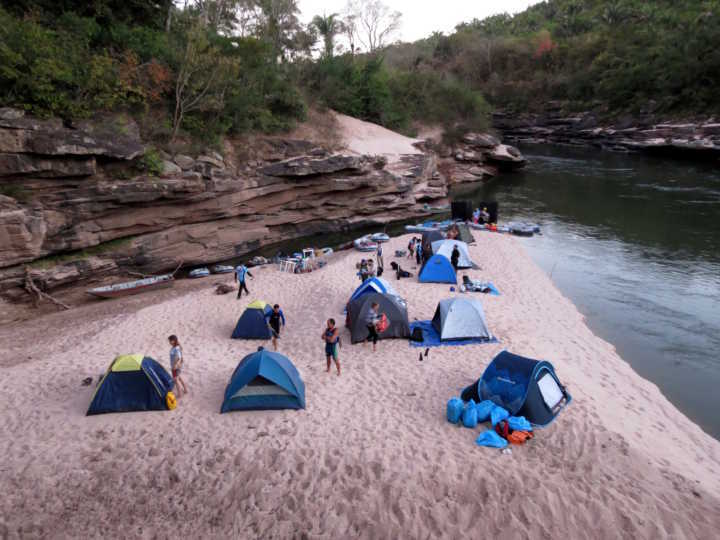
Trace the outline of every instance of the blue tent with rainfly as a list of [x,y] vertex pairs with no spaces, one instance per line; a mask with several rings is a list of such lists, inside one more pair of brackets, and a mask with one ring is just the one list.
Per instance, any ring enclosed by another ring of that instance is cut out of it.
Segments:
[[248,305],[238,321],[231,337],[233,339],[258,339],[269,340],[272,336],[271,330],[265,316],[273,311],[270,305],[263,301],[255,301]]
[[226,388],[221,413],[238,410],[305,409],[305,387],[298,371],[289,359],[282,354],[266,351],[261,347],[258,351],[244,357],[234,371]]
[[373,293],[388,294],[398,296],[392,285],[382,278],[377,277],[373,277],[364,281],[352,294],[349,301],[351,302],[364,295]]
[[570,403],[572,399],[558,379],[553,366],[549,362],[536,360],[516,355],[503,350],[494,358],[478,381],[463,390],[461,398],[466,401],[472,399],[476,401],[490,400],[508,411],[511,416],[523,416],[534,425],[542,427],[552,422],[562,409]]
[[173,388],[173,380],[169,373],[155,360],[141,354],[117,356],[113,361],[98,385],[86,415],[92,415],[105,413],[158,410],[168,410],[167,395]]
[[419,283],[442,283],[457,284],[457,278],[456,273],[449,259],[442,255],[432,255],[422,266],[418,276]]

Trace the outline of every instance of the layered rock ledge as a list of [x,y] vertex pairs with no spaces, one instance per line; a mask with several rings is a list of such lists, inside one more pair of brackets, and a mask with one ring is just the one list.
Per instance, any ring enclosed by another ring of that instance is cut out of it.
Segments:
[[613,123],[601,122],[594,112],[583,112],[568,114],[564,111],[551,109],[542,114],[513,114],[506,112],[496,112],[493,116],[493,125],[506,139],[520,143],[543,143],[598,147],[604,150],[619,152],[641,152],[699,159],[720,160],[720,124],[713,119],[709,119],[703,122],[659,122],[652,117],[625,118]]
[[161,170],[151,175],[142,166],[145,147],[132,120],[64,124],[58,120],[41,120],[25,117],[21,111],[0,108],[0,295],[10,299],[22,299],[25,267],[30,267],[34,281],[46,291],[100,276],[118,274],[128,270],[150,273],[165,272],[181,262],[186,265],[206,264],[241,256],[262,246],[309,234],[351,229],[425,214],[424,205],[446,202],[448,182],[437,170],[436,156],[430,152],[392,156],[363,155],[334,148],[320,141],[267,136],[258,138],[249,146],[242,141],[227,142],[222,153],[207,151],[194,155],[160,153]]

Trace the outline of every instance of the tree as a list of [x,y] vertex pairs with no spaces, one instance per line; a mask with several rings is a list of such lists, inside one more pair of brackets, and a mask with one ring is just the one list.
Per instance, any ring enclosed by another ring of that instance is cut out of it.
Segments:
[[177,69],[177,74],[175,82],[175,104],[173,118],[173,127],[171,141],[175,139],[182,124],[188,113],[199,110],[207,112],[222,110],[224,103],[225,93],[230,83],[234,79],[235,65],[230,58],[221,54],[217,47],[213,46],[209,41],[206,28],[197,21],[193,21],[183,36],[182,52]]
[[300,12],[296,0],[255,0],[258,10],[258,17],[256,33],[271,44],[278,57],[284,60],[286,59],[286,53],[295,50],[298,42],[294,40],[302,30],[298,16]]
[[343,24],[339,17],[339,13],[333,13],[329,15],[316,15],[313,19],[311,24],[317,31],[322,38],[324,43],[324,56],[329,58],[333,56],[334,50],[334,43],[336,35],[342,31],[343,31]]
[[356,38],[368,52],[373,52],[387,45],[400,28],[402,15],[400,12],[392,10],[380,0],[347,0],[345,25],[352,31],[351,44],[352,49]]

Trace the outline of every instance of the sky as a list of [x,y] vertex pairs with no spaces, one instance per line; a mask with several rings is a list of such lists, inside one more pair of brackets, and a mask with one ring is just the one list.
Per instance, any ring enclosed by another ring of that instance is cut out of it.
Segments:
[[[459,22],[467,22],[475,18],[481,19],[494,14],[507,12],[516,13],[537,2],[537,0],[439,0],[432,1],[423,0],[383,0],[390,8],[403,14],[403,22],[398,38],[403,41],[412,41],[429,36],[435,31],[442,31],[446,33],[451,33]],[[317,14],[343,13],[347,0],[299,0],[298,4],[302,12],[302,20],[307,23]]]

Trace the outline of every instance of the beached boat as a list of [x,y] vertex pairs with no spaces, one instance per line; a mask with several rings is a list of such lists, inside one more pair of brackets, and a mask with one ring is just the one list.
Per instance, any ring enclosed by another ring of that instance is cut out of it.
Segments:
[[234,271],[234,267],[229,265],[216,265],[211,268],[212,273],[217,274],[231,273]]
[[334,250],[330,247],[325,247],[321,249],[321,251],[324,256],[328,256],[333,254],[334,252]]
[[468,222],[468,226],[476,230],[485,230],[493,232],[508,233],[520,236],[532,237],[535,234],[540,234],[540,227],[538,224],[521,222],[512,222],[507,225],[485,224],[479,224],[471,222]]
[[385,233],[375,233],[370,235],[370,239],[374,242],[382,243],[385,242],[389,242],[390,240],[390,236]]
[[148,278],[106,286],[96,288],[85,291],[90,295],[103,298],[114,298],[128,296],[137,294],[152,290],[170,287],[174,285],[174,279],[172,275],[168,274],[166,275],[156,276]]
[[376,251],[378,247],[377,243],[372,241],[369,236],[364,236],[353,241],[353,244],[356,250],[363,252],[369,252]]
[[191,278],[201,278],[206,277],[210,275],[210,270],[204,267],[202,268],[195,269],[189,272],[188,276]]
[[420,233],[436,231],[443,231],[451,227],[455,222],[451,220],[447,220],[440,222],[430,221],[419,224],[411,225],[406,225],[405,228],[406,232]]

